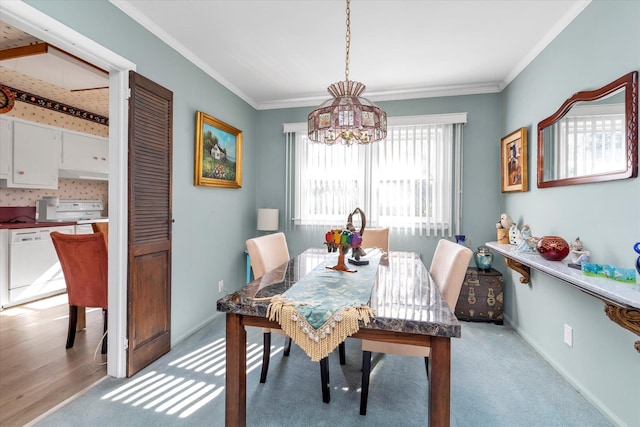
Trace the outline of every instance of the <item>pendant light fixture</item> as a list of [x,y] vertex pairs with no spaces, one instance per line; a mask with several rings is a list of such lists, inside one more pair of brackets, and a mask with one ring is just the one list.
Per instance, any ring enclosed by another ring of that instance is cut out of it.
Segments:
[[326,101],[308,115],[308,138],[313,141],[328,144],[341,143],[347,145],[356,144],[365,144],[385,139],[387,131],[386,112],[367,99],[359,96],[365,91],[365,85],[359,82],[349,80],[349,61],[351,34],[350,25],[350,0],[346,0],[347,5],[346,12],[346,42],[345,81],[334,83],[327,88],[333,98]]

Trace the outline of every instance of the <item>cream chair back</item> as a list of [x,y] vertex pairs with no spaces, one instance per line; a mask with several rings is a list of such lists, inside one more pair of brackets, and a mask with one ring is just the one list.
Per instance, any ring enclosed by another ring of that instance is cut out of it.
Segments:
[[[280,232],[246,240],[246,245],[250,260],[251,267],[253,271],[254,279],[258,279],[270,271],[288,262],[290,258],[289,254],[288,247],[284,233]],[[262,327],[263,335],[263,355],[260,379],[260,383],[265,383],[267,378],[271,349],[271,332],[285,335],[281,329],[273,329]],[[291,338],[286,336],[283,354],[285,356],[289,355],[291,344]]]
[[[454,312],[457,301],[467,269],[473,253],[469,248],[441,238],[436,248],[430,268],[430,274],[453,313]],[[430,347],[374,341],[363,339],[362,344],[363,355],[360,415],[366,415],[371,365],[371,352],[395,354],[399,355],[424,357],[427,374],[429,376],[429,365]]]
[[441,239],[438,243],[432,261],[430,269],[430,274],[453,313],[455,308],[468,266],[473,254],[469,248],[445,239]]
[[363,240],[361,246],[363,248],[371,248],[376,247],[380,249],[385,252],[388,252],[389,248],[389,228],[382,228],[380,229],[365,229],[363,235]]
[[255,279],[262,277],[264,274],[289,261],[290,257],[286,240],[284,233],[280,232],[246,240],[247,249],[250,259],[251,266]]

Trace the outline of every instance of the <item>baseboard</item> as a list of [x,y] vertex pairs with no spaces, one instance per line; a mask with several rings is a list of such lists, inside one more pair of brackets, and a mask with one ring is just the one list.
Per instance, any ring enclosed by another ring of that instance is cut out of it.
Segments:
[[621,427],[631,427],[618,418],[615,414],[611,412],[603,402],[582,386],[581,382],[577,381],[576,378],[569,374],[554,360],[548,357],[548,355],[538,346],[535,343],[530,337],[519,328],[515,326],[511,319],[508,315],[504,314],[504,322],[514,330],[548,363],[566,380],[584,396],[594,407],[614,424]]
[[[206,319],[196,326],[187,331],[183,336],[171,341],[171,349],[177,345],[191,336],[203,327],[208,324],[215,320],[218,320],[218,318],[224,316],[224,313],[215,312],[214,314]],[[172,337],[173,339],[173,334]]]

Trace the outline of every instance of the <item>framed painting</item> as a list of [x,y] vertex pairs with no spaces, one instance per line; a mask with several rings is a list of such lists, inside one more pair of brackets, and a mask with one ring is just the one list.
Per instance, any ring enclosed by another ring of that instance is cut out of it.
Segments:
[[242,187],[242,132],[235,128],[202,112],[196,111],[195,175],[194,185],[215,187],[238,188]]
[[501,172],[502,192],[523,192],[528,191],[528,169],[527,146],[527,129],[523,127],[502,138],[501,143]]

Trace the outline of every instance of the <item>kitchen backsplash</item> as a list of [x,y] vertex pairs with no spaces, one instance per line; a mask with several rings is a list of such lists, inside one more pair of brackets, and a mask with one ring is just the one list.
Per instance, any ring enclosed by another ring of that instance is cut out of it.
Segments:
[[105,212],[102,214],[106,215],[108,200],[108,181],[97,181],[74,179],[61,179],[59,181],[59,188],[55,190],[21,189],[16,189],[0,188],[0,206],[34,207],[37,199],[47,196],[57,196],[61,199],[98,199],[102,200],[105,206]]
[[[37,199],[47,196],[57,196],[61,199],[99,199],[103,201],[105,208],[104,216],[107,212],[108,200],[108,181],[100,181],[60,178],[58,190],[18,189],[0,188],[0,206],[34,207]],[[15,108],[6,114],[8,115],[35,122],[51,125],[70,130],[108,137],[108,126],[102,125],[86,120],[59,113],[54,111],[21,102],[15,102]]]

